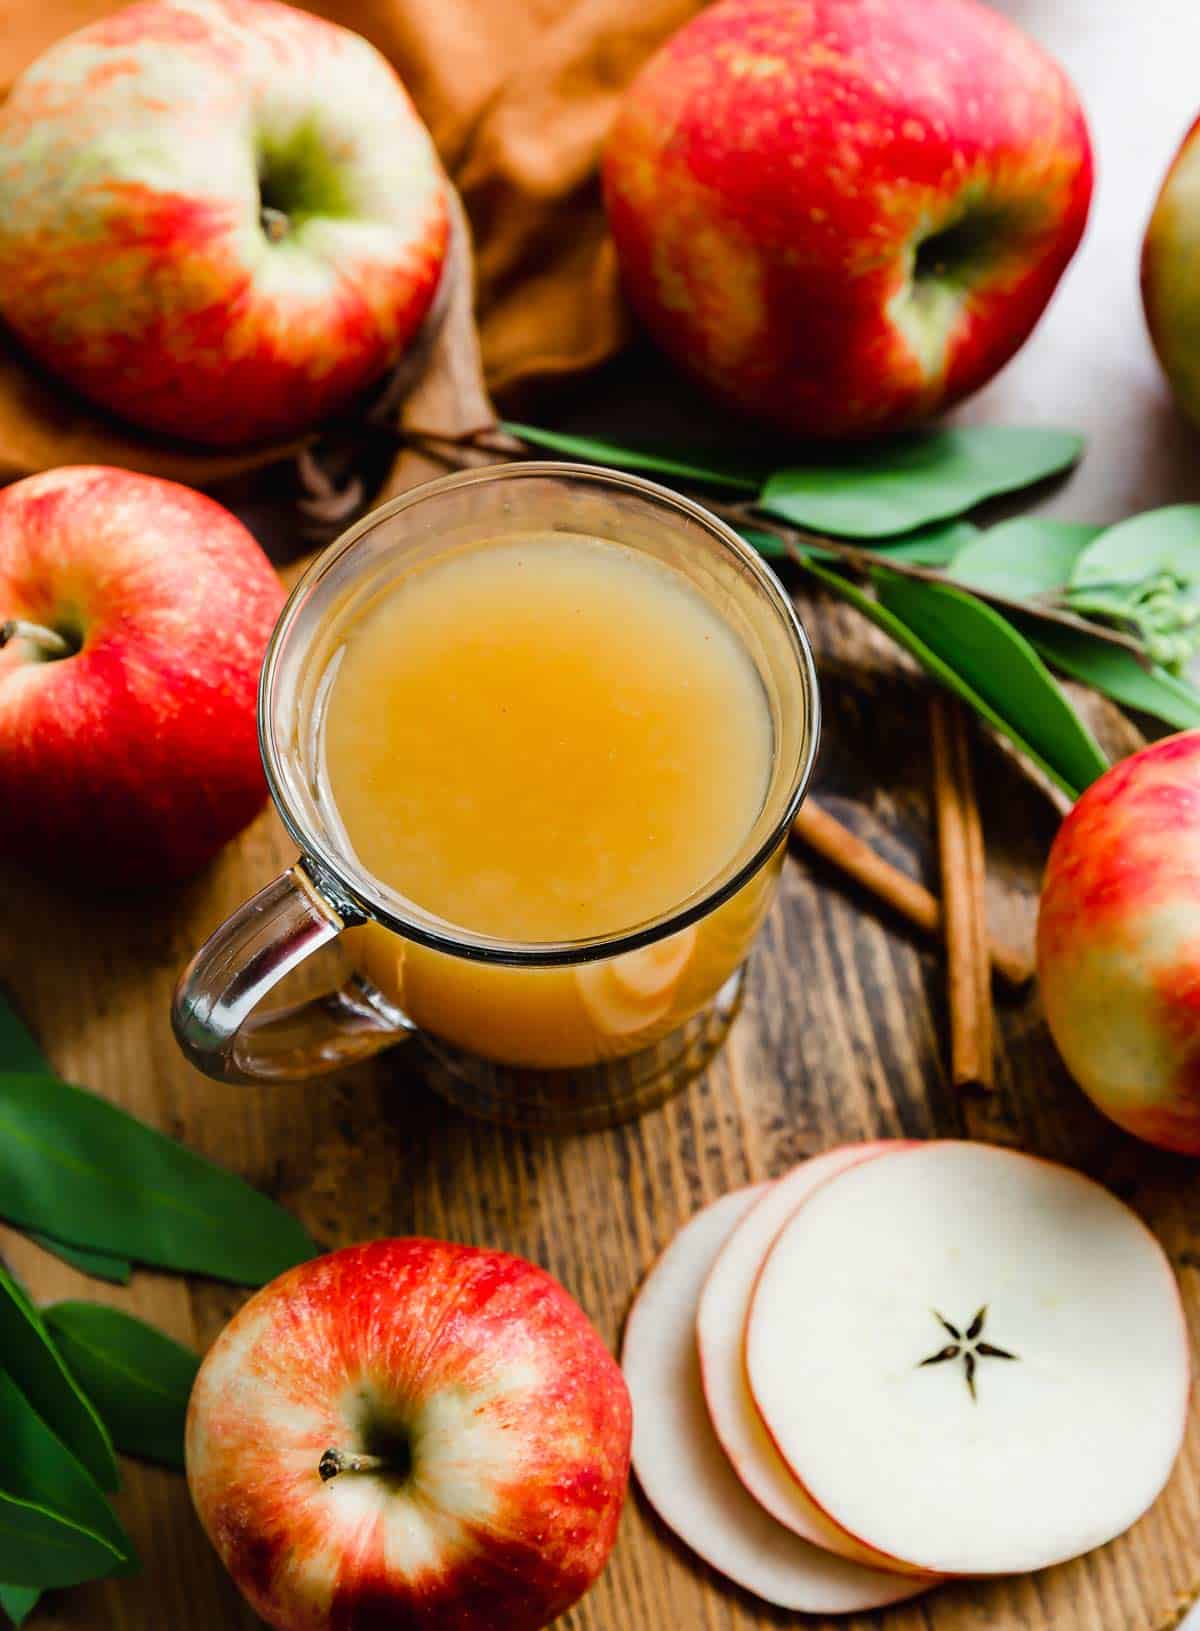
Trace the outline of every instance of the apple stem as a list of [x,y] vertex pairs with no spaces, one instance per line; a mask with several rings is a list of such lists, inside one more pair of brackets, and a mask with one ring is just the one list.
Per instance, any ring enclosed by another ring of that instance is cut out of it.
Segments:
[[373,1472],[382,1470],[386,1464],[382,1457],[371,1455],[350,1455],[331,1447],[322,1454],[318,1469],[322,1481],[327,1482],[340,1474],[347,1472]]
[[286,237],[290,229],[290,222],[287,213],[271,206],[263,204],[260,209],[260,220],[263,231],[269,242],[278,243]]
[[10,619],[0,623],[0,650],[14,639],[22,639],[34,645],[47,657],[62,657],[71,655],[72,649],[68,641],[51,629],[22,619]]

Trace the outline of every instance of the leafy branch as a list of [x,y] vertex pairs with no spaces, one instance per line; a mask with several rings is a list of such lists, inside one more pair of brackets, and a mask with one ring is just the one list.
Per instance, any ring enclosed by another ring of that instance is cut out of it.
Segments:
[[912,434],[780,469],[676,447],[637,445],[512,423],[464,440],[414,433],[411,439],[452,466],[549,452],[585,462],[651,474],[695,494],[767,558],[788,559],[885,629],[939,682],[954,690],[1073,797],[1106,768],[1103,755],[1049,669],[1179,728],[1200,727],[1200,693],[1179,670],[1200,644],[1200,505],[1153,511],[1106,529],[1031,515],[983,528],[966,514],[997,494],[1012,493],[1069,469],[1083,450],[1078,434],[1050,428],[973,427]]
[[[933,584],[963,586],[961,578],[932,564],[920,564],[890,550],[886,544],[872,548],[851,545],[826,535],[784,526],[759,516],[753,505],[725,503],[708,499],[705,506],[742,532],[766,532],[777,538],[790,558],[803,567],[813,559],[831,558],[870,578],[885,560],[890,573]],[[1157,660],[1144,639],[1115,627],[1099,626],[1068,606],[1072,604],[1057,596],[1017,597],[998,588],[971,586],[976,597],[1001,608],[1081,633],[1125,651],[1144,663]]]

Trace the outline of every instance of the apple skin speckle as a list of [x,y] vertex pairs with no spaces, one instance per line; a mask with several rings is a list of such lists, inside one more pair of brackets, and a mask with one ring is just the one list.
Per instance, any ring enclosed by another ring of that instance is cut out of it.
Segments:
[[[823,437],[868,434],[907,425],[944,408],[982,385],[1028,337],[1080,240],[1092,195],[1092,159],[1085,117],[1064,72],[1007,19],[975,0],[719,0],[682,29],[648,62],[627,93],[606,144],[605,199],[629,300],[649,330],[680,365],[727,403],[788,431]],[[988,240],[961,277],[936,284],[937,300],[915,299],[912,284],[915,246],[968,215],[987,224]]]

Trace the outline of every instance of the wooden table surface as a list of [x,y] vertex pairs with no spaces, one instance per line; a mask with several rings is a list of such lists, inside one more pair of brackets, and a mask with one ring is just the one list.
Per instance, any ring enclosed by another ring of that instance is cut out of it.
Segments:
[[[633,1291],[656,1253],[695,1209],[727,1188],[778,1174],[803,1155],[843,1139],[972,1134],[1061,1157],[1105,1179],[1152,1220],[1176,1262],[1200,1334],[1200,1251],[1194,1166],[1135,1145],[1092,1112],[1053,1058],[1034,995],[1001,1003],[997,1094],[985,1101],[959,1101],[946,1085],[944,969],[938,954],[805,860],[792,861],[754,963],[746,1012],[709,1076],[662,1110],[615,1132],[557,1139],[511,1134],[461,1118],[427,1091],[416,1049],[307,1088],[243,1089],[202,1081],[177,1055],[167,1012],[177,970],[208,928],[292,858],[275,818],[268,813],[189,889],[119,905],[83,902],[0,869],[0,975],[62,1071],[242,1173],[293,1210],[330,1247],[377,1234],[421,1232],[502,1246],[545,1263],[582,1300],[614,1347]],[[1063,56],[1088,101],[1098,142],[1101,181],[1089,239],[1035,341],[962,418],[1078,425],[1092,437],[1084,467],[1040,502],[1063,516],[1102,522],[1155,503],[1200,496],[1200,440],[1174,417],[1144,336],[1135,281],[1140,234],[1163,168],[1200,100],[1200,12],[1190,0],[1006,0],[1003,7]],[[935,880],[923,687],[848,609],[819,599],[803,602],[822,672],[827,724],[815,795],[909,872]],[[1200,1585],[1200,1433],[1193,1431],[1178,1472],[1153,1517],[1097,1556],[1029,1579],[945,1588],[922,1603],[842,1624],[922,1631],[1158,1631]],[[179,1477],[129,1464],[120,1508],[145,1562],[141,1577],[58,1595],[36,1623],[63,1631],[242,1631],[255,1623],[211,1555]],[[634,1494],[611,1566],[592,1594],[560,1623],[564,1631],[736,1631],[796,1623],[728,1586],[673,1541]],[[992,744],[980,742],[977,761],[989,847],[992,927],[1028,943],[1039,873],[1057,819],[1049,803]],[[3,1233],[0,1246],[42,1298],[87,1294],[128,1308],[203,1348],[238,1304],[240,1294],[206,1283],[141,1272],[127,1291],[87,1281],[17,1236]],[[1109,717],[1110,741],[1130,743]]]

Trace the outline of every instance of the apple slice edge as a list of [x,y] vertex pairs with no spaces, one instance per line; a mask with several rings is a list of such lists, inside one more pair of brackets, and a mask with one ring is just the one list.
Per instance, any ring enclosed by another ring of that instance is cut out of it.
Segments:
[[[1071,1246],[1082,1240],[1084,1252],[1091,1250],[1102,1225],[1117,1243],[1109,1247],[1129,1272],[1122,1296],[1131,1300],[1135,1293],[1134,1278],[1142,1276],[1140,1297],[1161,1341],[1149,1344],[1135,1362],[1147,1369],[1162,1368],[1161,1382],[1169,1393],[1179,1381],[1178,1417],[1155,1418],[1146,1432],[1153,1440],[1148,1450],[1140,1449],[1138,1436],[1146,1413],[1129,1419],[1123,1440],[1113,1434],[1112,1415],[1105,1416],[1103,1429],[1115,1443],[1112,1452],[1125,1478],[1094,1480],[1099,1488],[1133,1489],[1124,1500],[1098,1501],[1095,1520],[1037,1527],[1036,1537],[1015,1540],[1007,1553],[999,1542],[980,1551],[976,1536],[992,1537],[993,1529],[990,1512],[986,1524],[976,1515],[971,1547],[960,1544],[957,1556],[945,1537],[962,1515],[964,1498],[972,1493],[972,1479],[965,1470],[958,1471],[962,1487],[935,1544],[950,1548],[939,1552],[906,1546],[901,1560],[947,1577],[963,1575],[985,1576],[1030,1571],[1065,1561],[1117,1538],[1151,1506],[1167,1483],[1176,1460],[1186,1426],[1191,1384],[1187,1334],[1178,1285],[1163,1247],[1144,1221],[1117,1197],[1083,1173],[1051,1161],[1002,1146],[957,1140],[937,1140],[910,1146],[906,1157],[933,1162],[948,1160],[979,1159],[991,1165],[994,1181],[998,1160],[1025,1163],[1027,1170],[1014,1172],[1014,1183],[1032,1186],[1038,1173],[1043,1194],[1057,1186],[1060,1199],[1070,1196],[1059,1209],[1065,1221],[1060,1226],[1065,1232],[1052,1251],[1025,1252],[1033,1264],[1024,1278],[1031,1280],[1054,1273]],[[827,1471],[825,1487],[814,1487],[811,1459],[812,1440],[782,1427],[778,1398],[772,1402],[763,1384],[765,1332],[771,1327],[768,1305],[782,1306],[769,1261],[789,1249],[788,1238],[800,1227],[799,1218],[808,1206],[801,1206],[781,1232],[763,1266],[747,1326],[746,1349],[748,1382],[766,1429],[785,1464],[832,1523],[858,1538],[886,1557],[896,1555],[886,1542],[888,1523],[864,1531],[860,1513],[857,1528],[847,1514],[847,1490],[844,1481],[836,1499],[829,1496]],[[1014,1356],[1027,1362],[1022,1367],[991,1364],[979,1372],[979,1396],[986,1397],[993,1411],[1003,1406],[1005,1388],[1018,1377],[1029,1378],[1030,1386],[1055,1380],[1052,1356],[1038,1350],[1036,1317],[1023,1310],[1020,1297],[1022,1274],[1011,1275],[1001,1304],[1007,1319],[1006,1330],[985,1330],[993,1349],[1007,1338],[1012,1343],[1015,1327],[1026,1334],[1012,1345],[1023,1350]],[[1026,1513],[1040,1500],[1046,1500],[1051,1472],[1044,1464],[1050,1453],[1044,1444],[1044,1434],[1060,1432],[1063,1407],[1084,1384],[1095,1380],[1094,1353],[1110,1351],[1111,1344],[1093,1345],[1074,1354],[1077,1378],[1072,1389],[1063,1388],[1034,1443],[1034,1455],[1043,1461],[1021,1492],[1014,1487],[1005,1490],[1004,1510]],[[1084,1290],[1075,1300],[1065,1299],[1076,1325],[1086,1316],[1088,1299],[1099,1305],[1113,1276],[1090,1262],[1087,1274],[1079,1274]],[[862,1165],[848,1169],[813,1194],[812,1199],[825,1194],[824,1209],[836,1216],[836,1208],[854,1197],[854,1173],[858,1173],[860,1186],[867,1168]],[[943,1368],[933,1350],[938,1349],[938,1336],[945,1346],[947,1333],[931,1323],[933,1334],[930,1354],[923,1360],[918,1356],[908,1362],[908,1376],[952,1378],[958,1371],[958,1359]],[[939,1412],[959,1410],[959,1422],[970,1435],[985,1418],[972,1415],[977,1396],[974,1388],[958,1389],[940,1397]],[[885,1483],[893,1491],[904,1486],[903,1475],[895,1476],[886,1460],[878,1465],[878,1438],[870,1443],[876,1459],[877,1483]],[[883,1216],[887,1227],[874,1236],[873,1250],[877,1250],[881,1234],[887,1233],[891,1246],[907,1225],[897,1225],[895,1206]],[[1071,1239],[1072,1206],[1092,1208],[1092,1232],[1086,1235],[1075,1218],[1076,1242]],[[960,1187],[964,1216],[985,1186],[979,1179],[975,1188]],[[951,1316],[961,1321],[960,1331],[988,1308],[985,1303],[977,1312],[960,1307]],[[805,1398],[803,1375],[788,1376],[787,1397]],[[1059,1500],[1054,1513],[1069,1512],[1074,1520],[1082,1503]],[[993,1192],[982,1212],[990,1220],[998,1195],[1001,1207],[1006,1202],[993,1183]],[[830,1208],[829,1192],[844,1179],[852,1180]],[[1115,1364],[1128,1364],[1129,1339],[1112,1351],[1120,1356]],[[838,1445],[844,1467],[854,1460],[853,1445]],[[1058,1215],[1043,1202],[1043,1213],[1034,1212],[1039,1224]],[[880,1283],[888,1283],[888,1268],[873,1266],[871,1272]],[[909,1505],[902,1498],[891,1503],[892,1512],[908,1513]],[[1057,1337],[1069,1352],[1072,1339],[1071,1326],[1063,1325],[1067,1335]],[[822,1217],[820,1202],[807,1216],[810,1225]],[[1060,1297],[1057,1302],[1043,1295],[1043,1305],[1053,1309],[1065,1300]],[[891,1178],[904,1177],[903,1169],[888,1164]],[[906,1526],[891,1523],[891,1542]],[[932,1306],[926,1311],[941,1322],[944,1312]],[[931,1438],[926,1432],[923,1461],[927,1461]],[[1125,1256],[1116,1251],[1124,1234]],[[1114,1317],[1111,1329],[1120,1329],[1123,1321]],[[855,1418],[856,1424],[863,1416],[860,1388],[860,1407]],[[1095,1428],[1084,1435],[1091,1443]],[[833,1463],[826,1448],[827,1467]],[[969,1410],[966,1402],[968,1391],[972,1402]],[[1107,1380],[1100,1371],[1100,1386]]]
[[634,1404],[634,1469],[643,1495],[665,1525],[706,1562],[737,1585],[782,1608],[805,1613],[851,1613],[906,1600],[928,1589],[931,1582],[866,1568],[815,1547],[777,1523],[750,1496],[730,1466],[712,1428],[700,1383],[695,1327],[696,1304],[712,1261],[733,1226],[768,1186],[732,1192],[694,1215],[675,1236],[645,1277],[626,1322],[621,1362]]
[[702,1385],[713,1428],[733,1469],[752,1497],[775,1519],[803,1539],[868,1568],[917,1577],[934,1584],[939,1577],[888,1558],[835,1524],[793,1475],[757,1410],[745,1373],[745,1327],[762,1263],[779,1233],[815,1189],[849,1167],[909,1147],[911,1140],[878,1140],[860,1144],[837,1146],[809,1157],[772,1182],[735,1227],[717,1257],[702,1289],[697,1314],[697,1337]]

